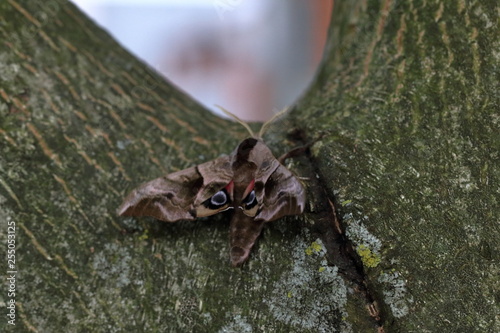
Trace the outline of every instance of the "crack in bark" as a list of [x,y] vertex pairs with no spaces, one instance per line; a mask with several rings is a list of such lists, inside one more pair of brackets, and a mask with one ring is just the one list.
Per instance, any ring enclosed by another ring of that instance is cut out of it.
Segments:
[[312,228],[313,233],[317,234],[325,245],[327,252],[326,256],[329,264],[337,267],[340,274],[345,280],[353,285],[356,292],[363,300],[374,325],[379,333],[385,332],[383,325],[385,318],[378,305],[378,301],[370,290],[368,279],[363,266],[362,261],[355,249],[351,240],[349,240],[345,233],[345,228],[337,213],[335,202],[335,197],[327,192],[320,170],[316,166],[318,165],[315,158],[311,154],[309,148],[315,143],[321,139],[324,135],[312,141],[308,139],[303,131],[298,130],[292,134],[295,141],[303,142],[308,142],[303,146],[297,148],[282,156],[279,160],[283,161],[287,158],[301,154],[305,154],[308,160],[306,167],[309,178],[307,185],[310,207],[310,213],[314,218],[314,224]]

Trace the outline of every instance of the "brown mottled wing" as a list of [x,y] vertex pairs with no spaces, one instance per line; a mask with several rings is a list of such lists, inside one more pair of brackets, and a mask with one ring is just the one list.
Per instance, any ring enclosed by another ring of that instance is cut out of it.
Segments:
[[279,165],[264,184],[264,187],[261,210],[255,217],[256,220],[272,221],[288,215],[302,214],[305,206],[305,191],[299,180],[294,176],[292,172],[282,165],[278,163]]
[[[118,214],[124,216],[151,216],[160,220],[170,222],[181,220],[192,220],[197,217],[196,208],[206,200],[228,184],[233,178],[231,166],[231,156],[224,156],[208,162],[158,178],[141,185],[132,191],[126,198],[118,210]],[[214,210],[214,214],[221,210]]]

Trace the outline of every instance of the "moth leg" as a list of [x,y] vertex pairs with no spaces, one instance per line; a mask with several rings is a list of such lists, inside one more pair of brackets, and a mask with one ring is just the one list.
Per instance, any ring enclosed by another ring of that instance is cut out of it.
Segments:
[[278,158],[278,160],[282,165],[287,160],[285,159],[296,157],[301,155],[308,151],[311,146],[315,144],[318,140],[314,140],[302,146],[297,147],[284,154]]
[[320,136],[306,144],[302,146],[297,147],[279,157],[278,160],[283,165],[286,160],[286,159],[295,157],[303,154],[307,151],[308,151],[310,147],[323,138],[326,134],[327,133],[324,133],[320,135]]

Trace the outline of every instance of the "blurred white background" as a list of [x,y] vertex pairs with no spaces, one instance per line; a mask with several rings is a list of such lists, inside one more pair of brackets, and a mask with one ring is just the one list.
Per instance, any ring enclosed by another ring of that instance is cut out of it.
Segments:
[[218,104],[248,121],[263,121],[279,110],[295,101],[311,81],[322,55],[333,2],[332,0],[173,0],[72,0],[99,24],[111,33],[121,44],[194,98],[216,113],[221,112],[213,105]]

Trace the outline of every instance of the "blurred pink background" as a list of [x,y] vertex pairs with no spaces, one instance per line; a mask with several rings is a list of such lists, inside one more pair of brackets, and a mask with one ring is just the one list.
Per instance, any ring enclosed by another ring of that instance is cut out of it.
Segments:
[[194,98],[216,113],[221,113],[214,105],[218,104],[247,121],[264,121],[284,107],[294,103],[311,81],[322,55],[333,2],[329,0],[304,1],[300,0],[90,0],[72,0],[83,10],[110,33],[124,46]]

